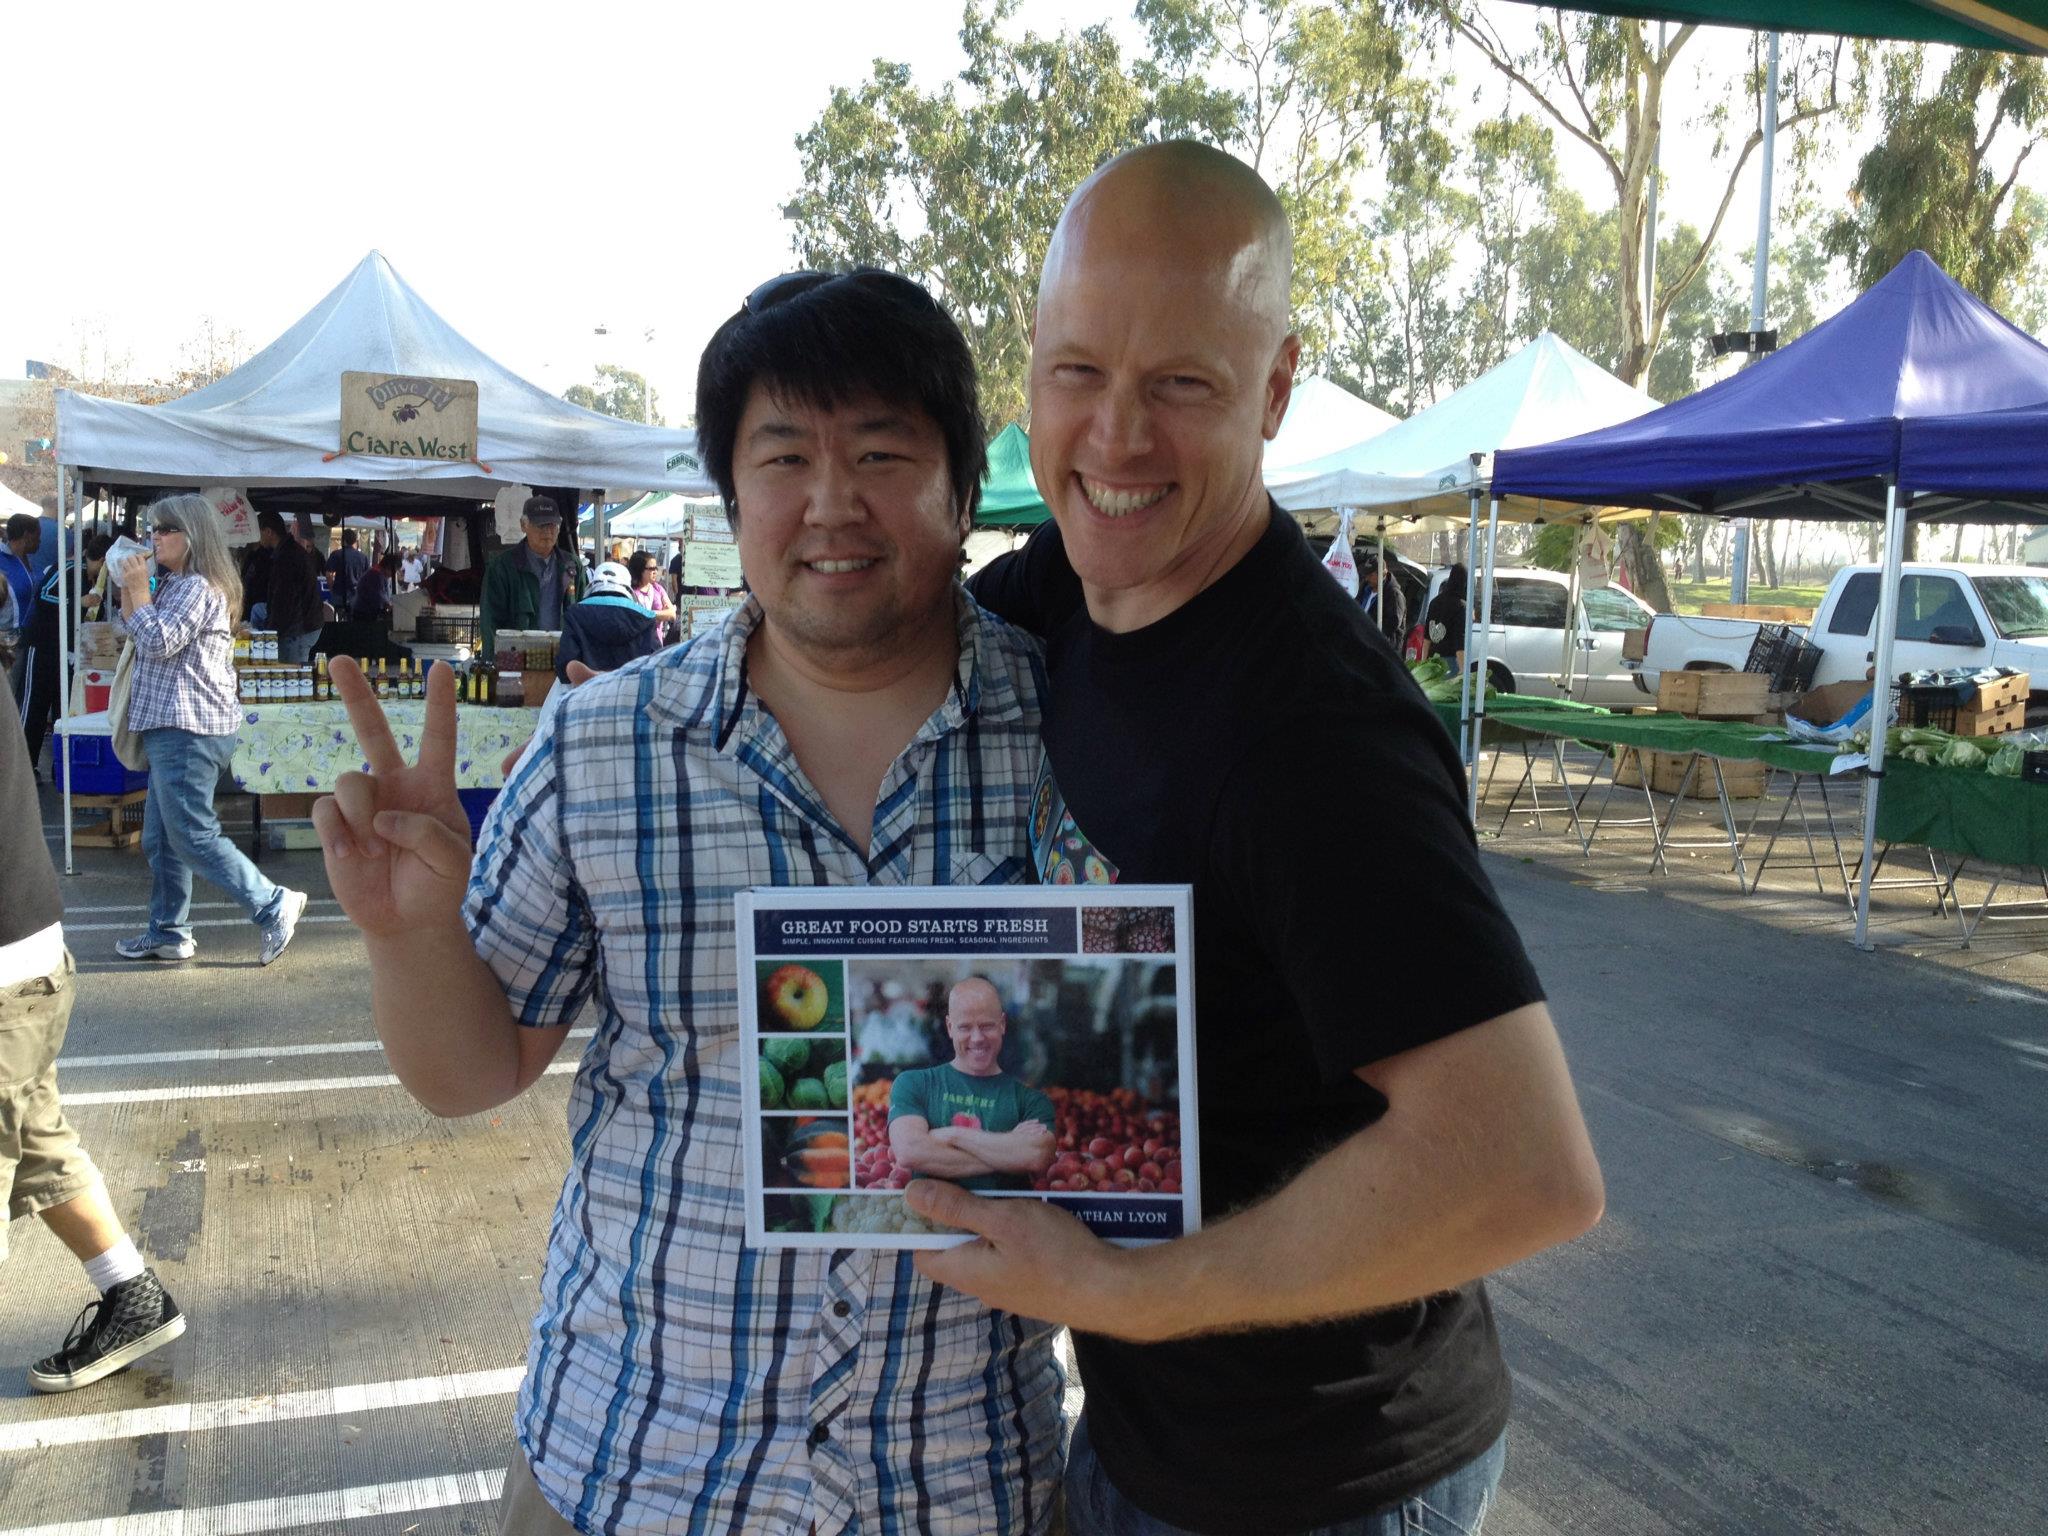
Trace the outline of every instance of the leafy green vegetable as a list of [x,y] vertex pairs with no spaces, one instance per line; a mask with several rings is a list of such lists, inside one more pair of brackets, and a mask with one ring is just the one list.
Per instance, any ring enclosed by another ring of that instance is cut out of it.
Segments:
[[1955,739],[1941,751],[1937,760],[1940,766],[1957,769],[1982,769],[1988,761],[1987,754],[1971,740]]
[[1996,751],[1986,769],[1989,775],[2011,778],[2019,778],[2024,762],[2025,752],[2017,743],[2007,742]]

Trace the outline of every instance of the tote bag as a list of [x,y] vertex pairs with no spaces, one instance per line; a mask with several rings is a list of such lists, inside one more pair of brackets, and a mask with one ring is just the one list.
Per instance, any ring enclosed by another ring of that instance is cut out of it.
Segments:
[[136,663],[136,646],[130,642],[124,644],[118,658],[110,691],[108,712],[114,753],[121,763],[132,771],[144,771],[149,765],[142,738],[128,729],[127,723]]

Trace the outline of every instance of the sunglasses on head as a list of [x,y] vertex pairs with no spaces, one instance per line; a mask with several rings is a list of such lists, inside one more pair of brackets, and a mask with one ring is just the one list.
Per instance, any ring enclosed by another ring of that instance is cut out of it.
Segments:
[[873,267],[858,267],[845,272],[795,271],[769,279],[753,290],[743,302],[742,311],[749,315],[758,315],[797,295],[835,282],[858,281],[875,286],[896,287],[912,292],[937,309],[938,303],[921,285],[896,273]]

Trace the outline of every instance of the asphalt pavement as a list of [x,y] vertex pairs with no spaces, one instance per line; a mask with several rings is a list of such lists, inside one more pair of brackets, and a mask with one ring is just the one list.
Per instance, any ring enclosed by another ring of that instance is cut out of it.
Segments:
[[[2039,1532],[2048,1502],[2048,1204],[2039,1179],[2048,1145],[2048,1001],[2039,940],[2018,939],[1974,963],[1913,939],[1859,955],[1826,902],[1627,874],[1630,862],[1589,862],[1513,819],[1487,861],[1544,974],[1608,1181],[1608,1216],[1591,1236],[1498,1276],[1491,1287],[1516,1389],[1507,1478],[1488,1536],[1752,1536],[1756,1533]],[[68,936],[83,978],[61,1080],[74,1117],[143,1248],[191,1318],[187,1336],[129,1372],[67,1397],[36,1397],[23,1375],[91,1297],[76,1266],[39,1224],[16,1223],[0,1286],[0,1535],[182,1536],[237,1531],[488,1532],[547,1229],[566,1156],[563,1071],[495,1114],[443,1123],[389,1081],[366,1019],[360,942],[329,898],[316,853],[270,854],[264,867],[315,897],[294,948],[272,969],[256,967],[257,932],[203,886],[196,962],[142,967],[112,957],[112,940],[142,926],[148,874],[137,854],[82,851],[66,886]]]

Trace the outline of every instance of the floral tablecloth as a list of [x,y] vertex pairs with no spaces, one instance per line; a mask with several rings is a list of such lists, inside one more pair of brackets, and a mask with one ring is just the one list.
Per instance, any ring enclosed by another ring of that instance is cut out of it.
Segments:
[[[302,794],[331,792],[340,774],[366,768],[344,705],[337,702],[245,706],[230,772],[239,787],[252,794]],[[502,788],[501,762],[512,747],[529,739],[539,719],[540,709],[460,706],[457,712],[456,782],[459,788]],[[416,761],[425,708],[424,701],[388,701],[383,706],[402,754],[408,762]]]

